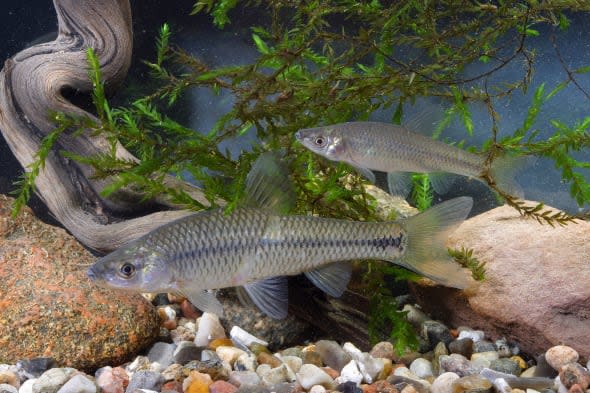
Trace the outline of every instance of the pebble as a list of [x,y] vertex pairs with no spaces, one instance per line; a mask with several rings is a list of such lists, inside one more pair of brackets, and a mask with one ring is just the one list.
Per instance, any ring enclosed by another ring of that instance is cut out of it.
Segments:
[[41,357],[28,360],[24,360],[18,361],[16,366],[22,373],[25,377],[30,379],[39,377],[46,371],[57,366],[55,360],[49,357]]
[[491,342],[485,340],[482,340],[478,341],[474,341],[473,351],[476,353],[483,352],[495,352],[496,350],[495,345]]
[[19,389],[19,393],[33,393],[33,385],[36,383],[37,379],[37,378],[27,379],[24,383],[23,382]]
[[230,336],[232,340],[240,342],[243,346],[250,347],[254,343],[256,343],[263,346],[268,347],[268,342],[256,337],[237,326],[233,326],[230,332]]
[[319,367],[323,366],[325,364],[322,357],[318,352],[312,351],[308,351],[303,353],[302,358],[304,364],[311,364],[316,366]]
[[11,385],[18,389],[20,386],[20,380],[17,374],[9,370],[0,370],[0,384],[6,384]]
[[562,366],[559,373],[559,378],[562,384],[570,390],[574,385],[577,385],[583,390],[587,389],[590,384],[590,372],[585,368],[577,363],[569,363]]
[[95,376],[96,382],[100,389],[105,393],[123,393],[129,382],[129,377],[124,368],[118,367],[113,368],[109,366],[106,366],[96,371]]
[[177,344],[172,355],[173,364],[174,363],[183,365],[191,361],[200,359],[203,348],[197,346],[194,342],[190,341],[181,341],[177,343]]
[[56,393],[94,393],[98,392],[97,387],[93,381],[89,380],[85,375],[77,374],[68,380]]
[[493,370],[508,374],[513,374],[511,375],[519,376],[521,372],[521,368],[517,362],[511,359],[507,358],[502,358],[491,361],[489,368]]
[[18,389],[14,386],[10,384],[4,383],[0,383],[0,393],[18,393]]
[[423,358],[418,358],[411,363],[409,370],[418,377],[422,379],[426,379],[426,378],[434,376],[434,371],[431,362]]
[[361,389],[353,382],[346,382],[339,384],[336,388],[337,392],[348,393],[363,393]]
[[489,368],[492,362],[499,359],[499,354],[494,351],[487,351],[485,352],[479,352],[473,353],[470,360],[475,367],[484,368]]
[[312,364],[304,364],[296,375],[297,380],[302,387],[307,390],[308,389],[315,385],[321,385],[327,388],[333,388],[334,384],[334,380],[324,371],[318,367]]
[[449,342],[448,348],[449,352],[454,353],[460,354],[466,357],[466,358],[470,358],[474,352],[473,348],[474,342],[472,338],[466,337],[468,338],[461,338],[454,340],[450,343]]
[[478,375],[470,375],[468,376],[462,377],[452,382],[452,391],[455,393],[465,392],[468,393],[486,393],[491,391],[493,385],[489,380],[485,378]]
[[241,356],[246,354],[246,352],[240,349],[235,347],[225,346],[220,346],[216,348],[215,352],[220,359],[225,362],[233,366],[236,360]]
[[380,380],[371,385],[362,385],[363,393],[398,393],[398,391],[396,387],[387,381],[385,380]]
[[325,388],[321,385],[313,385],[309,391],[309,393],[325,393],[327,392]]
[[377,358],[382,358],[393,359],[394,353],[394,348],[392,343],[388,341],[383,341],[374,345],[369,353],[372,357]]
[[162,371],[162,375],[165,381],[169,381],[180,380],[184,377],[184,369],[182,365],[177,363],[174,363],[166,368],[166,369]]
[[[234,369],[237,371],[254,371],[258,365],[256,358],[252,355],[246,353],[239,356],[236,360],[234,364]],[[301,358],[296,358],[299,359],[301,362]]]
[[201,373],[197,371],[191,371],[187,378],[183,382],[183,391],[187,393],[209,393],[209,387],[213,382],[211,377],[207,374]]
[[76,371],[75,369],[71,368],[52,368],[43,373],[37,380],[33,386],[33,393],[54,393],[58,391],[60,387],[64,385]]
[[124,393],[131,393],[138,389],[147,389],[157,391],[159,391],[161,387],[165,381],[163,376],[159,372],[149,371],[136,371],[131,377],[128,385]]
[[468,359],[461,355],[457,354],[452,354],[448,356],[444,355],[439,358],[439,366],[441,371],[445,372],[447,371],[454,372],[461,377],[465,376],[479,373],[480,369],[483,368],[472,364]]
[[184,299],[180,304],[180,308],[183,316],[187,318],[195,320],[196,319],[200,316],[201,316],[201,312],[193,305],[188,300],[188,299]]
[[286,364],[289,368],[289,369],[295,373],[298,372],[303,364],[303,360],[299,357],[295,356],[281,356],[281,361]]
[[174,363],[174,353],[177,345],[163,342],[156,342],[149,351],[147,355],[148,360],[152,363],[157,362],[163,369]]
[[261,383],[261,379],[255,371],[233,371],[229,373],[229,377],[228,382],[234,385],[239,387],[246,386],[256,386]]
[[348,364],[343,367],[340,373],[340,376],[335,379],[336,384],[341,384],[347,382],[354,382],[358,387],[363,380],[363,376],[359,369],[355,360],[351,360]]
[[287,381],[287,375],[286,368],[283,364],[279,367],[273,368],[267,364],[261,364],[257,367],[256,372],[260,377],[263,383],[267,385],[271,385],[276,384]]
[[283,363],[280,359],[273,355],[268,353],[263,352],[258,355],[256,359],[259,364],[266,364],[272,367],[277,367],[279,366]]
[[562,345],[558,345],[548,349],[545,353],[545,358],[548,364],[554,369],[558,371],[564,365],[570,363],[574,363],[578,361],[579,357],[578,352],[574,349],[568,346]]
[[453,342],[453,337],[450,332],[448,327],[442,323],[437,321],[432,320],[428,320],[423,322],[422,327],[422,336],[427,339],[433,347],[439,342],[444,342],[447,346],[452,340]]
[[237,387],[225,381],[216,381],[209,385],[209,392],[212,393],[235,393],[238,389]]
[[433,382],[431,386],[431,393],[452,393],[454,392],[452,384],[461,377],[455,373],[451,372],[445,372],[437,377]]
[[409,323],[410,323],[417,329],[426,321],[430,318],[419,308],[415,306],[410,304],[406,304],[401,311],[406,312],[406,317]]
[[225,330],[221,324],[218,316],[211,313],[205,312],[198,320],[198,325],[194,341],[197,346],[206,347],[211,340],[217,339],[226,338]]
[[471,339],[473,343],[475,343],[481,341],[485,338],[485,334],[483,331],[479,330],[471,330],[467,329],[465,330],[461,330],[457,338],[458,340],[465,339]]
[[[341,369],[353,359],[336,341],[326,340],[321,340],[316,343],[315,348],[315,352],[319,355],[324,364],[338,371],[343,370]],[[305,357],[304,362],[305,364]]]
[[500,357],[509,357],[518,353],[518,349],[517,351],[516,349],[514,354],[512,350],[506,339],[500,339],[495,341],[495,346],[498,353]]
[[226,380],[229,378],[229,372],[231,371],[231,367],[227,367],[219,358],[212,358],[212,359],[201,361],[192,361],[188,363],[183,366],[183,373],[188,376],[192,371],[196,371],[200,373],[208,374],[215,380],[221,379]]

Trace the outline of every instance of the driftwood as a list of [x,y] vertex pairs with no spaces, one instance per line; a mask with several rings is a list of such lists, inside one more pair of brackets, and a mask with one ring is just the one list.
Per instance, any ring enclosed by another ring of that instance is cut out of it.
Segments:
[[[53,0],[58,17],[59,29],[56,40],[27,48],[6,62],[0,76],[0,128],[13,153],[24,168],[31,164],[43,138],[55,127],[49,118],[50,112],[64,112],[80,116],[92,116],[63,97],[65,92],[89,92],[92,88],[87,73],[86,49],[91,46],[99,58],[107,90],[116,87],[125,77],[131,61],[132,45],[131,14],[129,0]],[[164,200],[140,204],[141,196],[129,191],[122,191],[108,199],[101,197],[100,192],[109,180],[93,180],[91,168],[71,161],[56,154],[51,154],[36,181],[36,191],[55,218],[86,246],[103,251],[110,251],[158,226],[190,213],[186,211],[163,211],[147,214],[147,210],[164,210],[168,205]],[[84,156],[106,153],[110,147],[105,138],[92,136],[88,133],[80,136],[61,135],[54,151],[63,150]],[[137,159],[121,146],[117,147],[117,156],[122,159],[133,160]],[[207,203],[201,192],[195,189],[190,193],[201,202]],[[188,185],[179,183],[185,190]],[[170,177],[169,182],[177,182]]]
[[[99,58],[106,88],[112,90],[123,80],[131,62],[132,42],[130,0],[53,0],[59,23],[59,35],[54,41],[33,46],[24,50],[6,62],[0,74],[0,128],[12,152],[24,168],[33,162],[42,140],[54,127],[49,117],[50,112],[63,112],[80,116],[94,116],[65,99],[67,92],[90,92],[92,88],[87,73],[86,49],[91,46]],[[190,213],[184,210],[170,210],[174,207],[163,199],[141,204],[142,196],[128,190],[122,191],[108,199],[101,197],[100,191],[110,180],[92,180],[92,169],[54,153],[62,149],[85,157],[106,152],[111,148],[105,138],[87,133],[75,136],[62,134],[35,182],[36,191],[54,217],[81,242],[89,247],[106,253],[148,232],[154,228]],[[367,299],[350,291],[340,299],[327,298],[315,288],[309,288],[292,298],[290,311],[333,337],[337,333],[339,339],[351,341],[362,347],[367,347]],[[199,190],[171,178],[167,181],[182,188],[203,203],[207,203]],[[116,156],[123,159],[136,160],[134,156],[119,145]]]

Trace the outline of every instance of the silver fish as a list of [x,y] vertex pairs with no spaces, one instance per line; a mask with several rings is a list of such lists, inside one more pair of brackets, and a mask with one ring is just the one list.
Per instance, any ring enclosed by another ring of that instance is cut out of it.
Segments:
[[287,178],[281,171],[269,169],[269,160],[262,159],[256,162],[248,178],[247,187],[258,203],[263,200],[266,208],[244,207],[227,214],[222,210],[198,212],[165,225],[97,260],[88,271],[88,277],[100,285],[140,292],[168,292],[183,294],[197,307],[203,310],[221,314],[223,309],[211,290],[229,287],[240,287],[240,295],[248,298],[265,313],[274,318],[284,318],[287,314],[288,301],[286,276],[304,273],[316,285],[328,294],[337,297],[344,293],[351,274],[350,260],[365,259],[379,259],[397,263],[448,286],[462,288],[472,283],[468,272],[450,260],[444,245],[448,234],[465,219],[472,206],[471,198],[463,197],[450,200],[416,216],[396,222],[363,222],[307,216],[291,216],[278,213],[277,206],[290,197],[284,194],[290,189],[282,186]]
[[351,122],[300,130],[294,135],[306,148],[331,160],[349,163],[374,182],[374,176],[370,170],[387,172],[390,191],[394,194],[405,196],[409,192],[410,178],[403,173],[413,172],[430,173],[435,191],[445,194],[452,181],[452,177],[439,175],[443,172],[467,176],[485,182],[484,175],[489,173],[500,189],[512,195],[523,197],[523,190],[515,181],[513,177],[515,171],[524,165],[526,159],[522,157],[500,157],[493,161],[490,170],[486,171],[486,157],[468,152],[458,148],[411,131],[405,127],[381,122]]

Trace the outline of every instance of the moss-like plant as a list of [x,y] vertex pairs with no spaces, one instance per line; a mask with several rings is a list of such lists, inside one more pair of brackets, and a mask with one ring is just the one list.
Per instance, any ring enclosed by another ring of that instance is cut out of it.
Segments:
[[[110,177],[116,180],[103,191],[106,196],[122,187],[133,186],[148,197],[163,194],[181,206],[194,209],[207,208],[184,191],[165,186],[163,175],[189,176],[200,183],[212,207],[224,201],[229,211],[240,201],[245,178],[254,159],[264,150],[283,150],[290,163],[292,178],[298,193],[297,212],[360,220],[375,220],[375,200],[365,192],[363,180],[344,164],[335,164],[313,155],[294,141],[293,133],[301,128],[353,120],[365,120],[377,110],[391,110],[393,124],[402,121],[405,106],[419,97],[435,96],[451,104],[435,135],[458,117],[464,126],[468,140],[474,129],[470,108],[474,102],[486,105],[492,124],[487,142],[475,149],[488,157],[488,166],[503,154],[543,156],[553,161],[571,187],[569,192],[581,206],[590,203],[590,185],[581,174],[590,164],[574,158],[572,153],[590,147],[589,116],[570,126],[559,120],[549,122],[554,132],[546,139],[532,126],[539,112],[567,86],[580,90],[590,100],[590,96],[577,81],[578,76],[590,71],[590,66],[571,69],[562,61],[568,78],[552,88],[538,87],[521,127],[500,138],[495,104],[499,99],[529,88],[534,68],[534,52],[529,47],[529,39],[539,35],[538,25],[553,25],[558,30],[568,28],[567,11],[588,11],[585,1],[542,2],[507,0],[497,3],[468,2],[455,0],[389,2],[340,0],[295,2],[279,0],[269,2],[226,0],[196,1],[193,13],[211,13],[214,25],[222,28],[232,21],[232,10],[238,6],[259,8],[261,25],[252,27],[251,42],[260,55],[250,64],[213,67],[172,44],[174,38],[168,26],[164,24],[156,41],[156,58],[145,62],[156,84],[155,90],[133,99],[124,107],[112,108],[105,99],[98,63],[89,50],[90,76],[96,89],[93,96],[99,122],[52,114],[57,130],[46,139],[23,184],[16,208],[22,205],[32,190],[34,180],[56,137],[64,130],[89,129],[107,136],[113,145],[112,154],[99,157],[69,157],[93,166],[97,177]],[[192,130],[165,114],[189,89],[198,87],[231,94],[234,105],[208,130]],[[542,203],[532,207],[498,189],[490,172],[485,180],[506,202],[525,215],[546,223],[563,225],[583,216],[548,211]],[[406,328],[391,299],[381,290],[375,290],[373,326],[390,323],[399,337],[405,337]],[[235,159],[219,148],[220,142],[243,135],[253,130],[261,143]],[[521,74],[493,85],[489,77],[514,61],[523,65]],[[115,159],[114,148],[117,140],[141,159],[138,163]],[[485,66],[479,74],[465,77],[462,70],[475,62]],[[431,199],[425,191],[417,200],[425,207]],[[466,251],[456,255],[471,264],[472,256]],[[423,191],[427,185],[426,178],[416,178]],[[400,347],[409,345],[410,338],[400,339]],[[377,286],[380,272],[372,284]]]

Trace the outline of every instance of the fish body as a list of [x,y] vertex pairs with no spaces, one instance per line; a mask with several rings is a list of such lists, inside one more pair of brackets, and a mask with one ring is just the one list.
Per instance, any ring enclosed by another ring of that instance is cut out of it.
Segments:
[[325,292],[336,297],[343,293],[350,279],[351,267],[346,261],[362,259],[378,259],[397,263],[448,286],[463,288],[470,284],[470,277],[466,271],[450,260],[444,244],[448,235],[468,214],[472,206],[471,198],[461,197],[440,204],[419,215],[397,222],[360,222],[340,219],[281,214],[275,207],[281,206],[289,189],[284,186],[287,176],[279,170],[273,169],[272,162],[259,158],[247,180],[247,188],[256,201],[266,201],[258,207],[246,206],[227,214],[221,209],[199,212],[162,226],[97,260],[88,270],[88,277],[99,285],[139,292],[157,293],[162,292],[177,293],[185,296],[200,309],[221,314],[222,309],[212,290],[237,286],[240,298],[254,303],[269,316],[280,319],[287,315],[288,296],[286,276],[303,273],[317,286]]
[[[488,172],[486,165],[486,157],[468,152],[458,148],[411,131],[402,126],[378,122],[351,122],[300,130],[294,135],[302,144],[312,151],[334,161],[345,162],[362,170],[376,170],[389,173],[408,172],[439,174],[443,172],[466,176],[484,181],[484,175],[489,172],[500,187],[504,188],[506,192],[521,195],[522,191],[512,178],[512,171],[518,166],[516,162],[508,157],[496,160]],[[435,187],[440,184],[440,189],[449,188],[441,180]],[[389,181],[400,181],[399,176],[390,176]],[[390,184],[390,189],[396,188]]]

